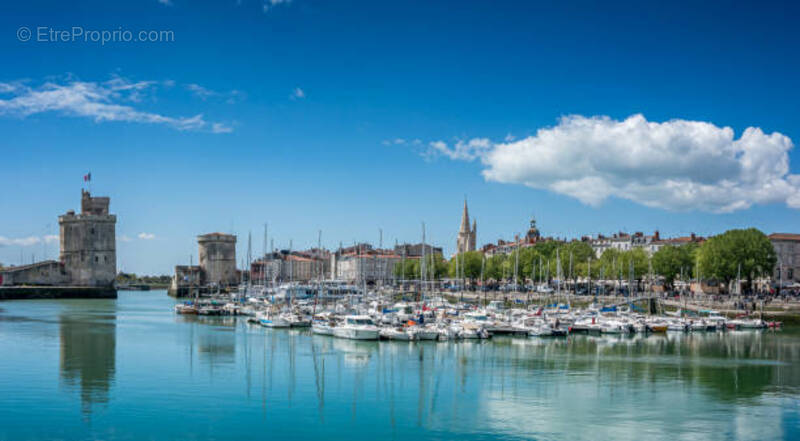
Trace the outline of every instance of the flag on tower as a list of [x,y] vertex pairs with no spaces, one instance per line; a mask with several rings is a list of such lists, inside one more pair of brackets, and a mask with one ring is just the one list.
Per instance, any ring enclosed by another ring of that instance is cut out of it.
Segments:
[[90,172],[83,176],[84,183],[85,182],[89,182],[91,179],[91,174]]

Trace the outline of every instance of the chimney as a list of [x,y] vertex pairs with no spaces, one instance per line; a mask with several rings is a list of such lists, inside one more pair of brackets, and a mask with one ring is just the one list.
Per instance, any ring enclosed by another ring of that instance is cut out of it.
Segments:
[[654,240],[656,241],[660,240],[660,234],[658,230],[655,230],[654,235]]
[[691,233],[690,238],[691,236],[691,241],[694,241],[692,242],[696,241],[696,237],[695,233]]

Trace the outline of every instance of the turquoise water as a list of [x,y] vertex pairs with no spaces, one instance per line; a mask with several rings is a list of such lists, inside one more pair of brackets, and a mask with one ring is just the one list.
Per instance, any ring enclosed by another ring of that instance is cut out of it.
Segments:
[[305,331],[270,330],[248,325],[242,319],[175,316],[172,301],[163,291],[120,293],[119,300],[49,300],[0,302],[0,440],[52,439],[157,440],[180,439],[242,440],[247,439],[551,439],[555,440],[800,439],[800,333],[790,329],[779,332],[742,332],[621,338],[577,336],[552,340],[499,338],[486,342],[401,343],[397,342],[354,342],[313,335]]

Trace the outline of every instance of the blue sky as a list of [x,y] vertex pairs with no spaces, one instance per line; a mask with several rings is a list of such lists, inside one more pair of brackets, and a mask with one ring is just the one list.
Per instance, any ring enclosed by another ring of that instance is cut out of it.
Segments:
[[[316,244],[319,228],[326,246],[363,241],[377,242],[382,227],[385,243],[420,240],[420,223],[425,220],[429,238],[452,252],[465,194],[478,225],[479,244],[524,231],[532,214],[545,234],[563,236],[659,229],[663,235],[712,234],[736,227],[755,226],[767,232],[797,232],[800,159],[792,144],[800,140],[797,5],[776,3],[661,4],[578,2],[562,5],[504,2],[171,1],[31,1],[0,5],[0,52],[5,60],[0,76],[0,195],[0,263],[57,256],[57,243],[44,237],[57,233],[57,215],[78,207],[83,174],[92,171],[92,192],[112,197],[112,211],[118,215],[118,268],[141,273],[167,273],[196,253],[195,235],[218,230],[238,233],[241,254],[250,230],[258,251],[265,221],[277,246],[301,248]],[[74,25],[89,31],[171,31],[174,41],[148,42],[37,41],[37,27],[70,31]],[[23,25],[33,32],[31,41],[19,41],[17,33]]]

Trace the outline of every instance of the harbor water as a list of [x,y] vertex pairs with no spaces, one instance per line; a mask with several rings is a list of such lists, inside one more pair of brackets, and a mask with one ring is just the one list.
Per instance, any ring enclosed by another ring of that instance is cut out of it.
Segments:
[[173,311],[174,301],[162,291],[120,293],[117,300],[33,300],[0,302],[0,440],[56,439],[153,440],[192,439],[240,440],[251,439],[404,439],[674,440],[679,439],[730,440],[800,439],[800,330],[793,327],[778,331],[741,331],[604,337],[577,335],[561,338],[498,337],[484,341],[430,342],[359,342],[314,335],[308,330],[265,329],[232,317],[177,316]]

